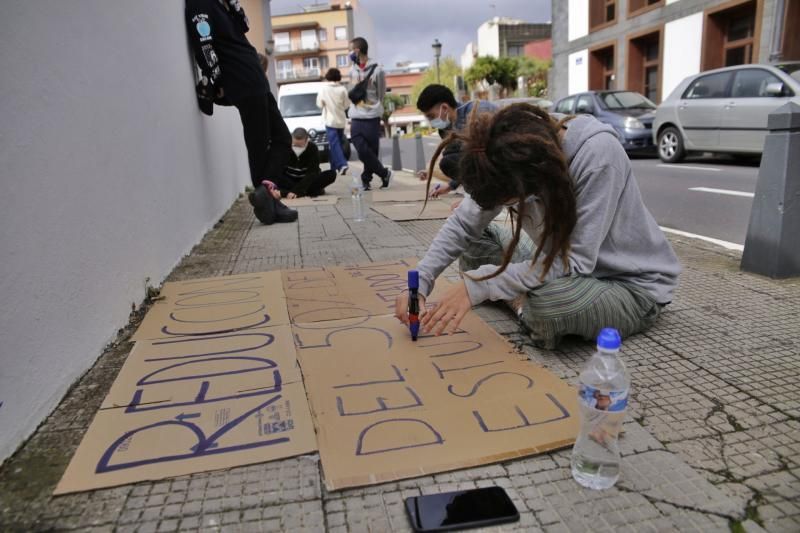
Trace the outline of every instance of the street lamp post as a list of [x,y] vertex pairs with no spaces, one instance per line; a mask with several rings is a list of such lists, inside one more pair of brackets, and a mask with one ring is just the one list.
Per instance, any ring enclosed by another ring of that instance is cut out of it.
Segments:
[[432,46],[434,52],[436,63],[436,73],[437,83],[440,83],[440,69],[439,65],[441,53],[442,45],[436,38]]

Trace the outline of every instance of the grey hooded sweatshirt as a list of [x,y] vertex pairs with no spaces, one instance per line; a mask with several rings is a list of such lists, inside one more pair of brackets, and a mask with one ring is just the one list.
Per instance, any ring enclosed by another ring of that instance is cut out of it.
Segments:
[[[577,222],[572,234],[567,266],[557,258],[543,280],[539,280],[542,270],[541,259],[533,266],[530,260],[510,264],[502,274],[484,281],[474,281],[465,275],[464,280],[473,306],[487,300],[510,300],[535,288],[548,281],[572,274],[629,282],[649,292],[658,304],[666,304],[672,300],[681,266],[672,248],[643,202],[627,156],[611,127],[586,114],[567,122],[563,142],[577,198]],[[418,266],[421,293],[427,296],[432,291],[435,279],[478,238],[503,207],[483,211],[471,198],[467,197],[447,220]],[[542,220],[543,208],[540,200],[532,195],[525,199],[528,216],[521,226],[534,242],[538,242],[538,223]],[[475,279],[497,271],[496,265],[484,265],[467,273]]]

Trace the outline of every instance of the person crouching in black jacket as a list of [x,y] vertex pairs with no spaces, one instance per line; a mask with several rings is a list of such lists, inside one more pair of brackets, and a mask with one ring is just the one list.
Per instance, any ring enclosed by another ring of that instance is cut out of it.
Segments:
[[289,199],[307,196],[313,197],[325,194],[325,187],[333,183],[336,178],[336,172],[332,170],[320,171],[320,155],[317,146],[309,140],[308,131],[299,127],[292,132],[292,153],[286,166],[283,175],[277,179],[275,184],[280,191],[282,197]]

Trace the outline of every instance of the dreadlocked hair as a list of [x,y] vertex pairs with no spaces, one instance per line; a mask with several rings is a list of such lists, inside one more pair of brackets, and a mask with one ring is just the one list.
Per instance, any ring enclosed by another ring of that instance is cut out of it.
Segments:
[[543,254],[541,280],[545,278],[557,257],[566,265],[570,249],[570,237],[577,221],[577,211],[574,187],[559,135],[562,126],[570,117],[557,122],[542,108],[525,103],[511,104],[493,114],[478,112],[479,105],[474,105],[465,133],[451,132],[438,147],[430,162],[426,189],[429,194],[435,164],[446,147],[454,143],[460,144],[460,180],[464,188],[482,209],[492,209],[519,198],[518,208],[510,209],[513,239],[504,252],[502,263],[495,272],[474,280],[483,281],[496,277],[506,270],[521,236],[522,222],[528,214],[525,199],[530,195],[536,195],[542,202],[544,210],[539,237],[532,260],[534,265]]

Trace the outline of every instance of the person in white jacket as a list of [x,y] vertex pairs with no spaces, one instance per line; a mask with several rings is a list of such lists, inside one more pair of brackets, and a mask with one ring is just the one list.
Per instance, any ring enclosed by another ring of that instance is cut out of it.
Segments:
[[343,150],[344,129],[346,122],[346,111],[350,105],[347,89],[341,83],[341,72],[335,68],[330,68],[325,75],[327,82],[318,94],[316,102],[317,107],[321,108],[330,150],[330,167],[338,174],[345,174],[348,170],[348,163]]

